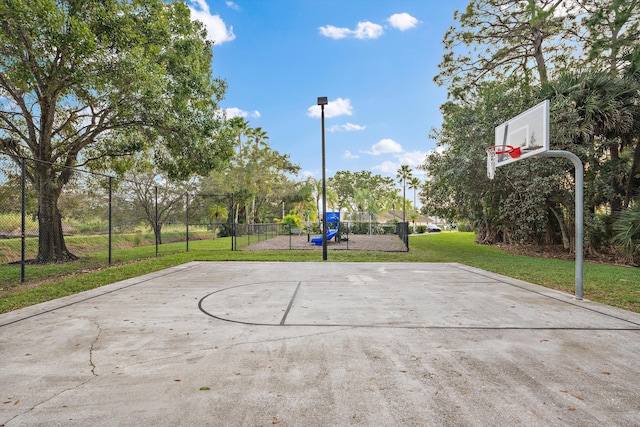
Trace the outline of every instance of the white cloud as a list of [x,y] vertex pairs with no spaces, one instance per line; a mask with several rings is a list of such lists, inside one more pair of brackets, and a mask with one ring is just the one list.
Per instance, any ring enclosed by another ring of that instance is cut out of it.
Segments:
[[226,1],[226,6],[234,10],[239,11],[240,9],[239,5],[232,1]]
[[342,157],[345,159],[359,159],[359,156],[357,155],[352,154],[349,150],[346,150],[343,155]]
[[340,28],[330,25],[328,25],[323,27],[319,27],[321,35],[334,39],[341,39],[347,37],[353,32],[347,28]]
[[370,151],[366,151],[367,154],[374,155],[384,154],[385,158],[389,159],[373,167],[372,170],[381,172],[395,177],[396,174],[401,165],[408,165],[411,169],[414,176],[424,176],[424,171],[417,169],[423,163],[425,158],[429,153],[417,150],[413,151],[404,151],[401,145],[391,139],[384,139],[373,145]]
[[388,21],[391,25],[393,27],[401,31],[405,31],[410,29],[416,27],[419,22],[416,18],[412,16],[407,13],[401,13],[397,14],[394,14],[389,17]]
[[191,20],[196,20],[203,23],[207,31],[207,35],[208,39],[213,41],[217,44],[221,44],[235,39],[235,35],[233,32],[233,27],[226,28],[227,26],[219,15],[212,15],[208,5],[205,0],[190,0],[189,8],[191,12]]
[[371,147],[371,151],[365,152],[372,155],[377,155],[389,153],[402,153],[403,151],[402,146],[396,142],[391,139],[382,139]]
[[372,166],[372,170],[377,170],[382,172],[386,174],[395,174],[400,167],[400,163],[390,161],[386,161],[382,163],[373,167]]
[[246,118],[248,117],[253,118],[260,118],[261,116],[260,112],[256,110],[252,112],[248,112],[243,110],[236,107],[231,107],[229,108],[225,108],[224,110],[228,119],[235,117],[239,117]]
[[360,131],[364,130],[367,126],[362,126],[348,122],[347,123],[340,125],[334,125],[326,129],[330,132],[338,132],[343,131],[347,132],[354,131]]
[[359,39],[377,39],[385,32],[381,25],[366,21],[364,22],[359,22],[354,30],[347,28],[330,25],[319,27],[320,35],[334,39],[341,39],[349,37],[353,37]]
[[[325,117],[328,118],[336,117],[342,115],[352,115],[352,108],[350,99],[337,98],[334,100],[330,100],[325,107]],[[318,105],[314,105],[310,107],[309,106],[307,114],[310,117],[321,117],[321,107]]]
[[361,39],[376,39],[380,37],[384,33],[383,26],[369,22],[358,22],[356,30],[353,33],[356,38]]
[[402,164],[410,166],[415,172],[416,168],[423,163],[428,154],[429,153],[417,150],[415,151],[407,152],[403,152],[398,156],[396,157],[398,161]]

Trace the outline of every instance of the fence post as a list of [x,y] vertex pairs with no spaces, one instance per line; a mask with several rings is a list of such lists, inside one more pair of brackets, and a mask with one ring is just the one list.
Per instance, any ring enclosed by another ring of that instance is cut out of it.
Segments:
[[158,218],[158,188],[156,184],[155,189],[155,221],[154,225],[155,245],[155,256],[158,257],[159,249],[159,239]]
[[346,229],[347,243],[346,248],[347,246],[347,250],[349,250],[349,232],[350,230],[349,223],[346,223]]
[[108,265],[111,266],[112,262],[112,204],[112,178],[110,175],[109,178],[108,203]]
[[189,193],[185,191],[186,205],[186,252],[189,252]]
[[231,244],[231,250],[234,251],[236,250],[236,232],[237,226],[235,220],[235,212],[234,193],[231,193],[231,224],[232,232],[231,230],[232,235]]
[[25,201],[26,197],[25,178],[25,159],[23,156],[21,159],[21,282],[24,283],[25,281],[25,247],[26,243],[25,239],[26,229],[26,224]]

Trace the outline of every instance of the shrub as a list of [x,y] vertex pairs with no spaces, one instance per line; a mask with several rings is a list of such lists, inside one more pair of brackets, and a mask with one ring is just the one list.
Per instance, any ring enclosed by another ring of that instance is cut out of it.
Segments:
[[608,215],[599,213],[593,216],[585,215],[584,231],[585,231],[584,239],[585,246],[591,251],[597,251],[609,242],[612,236],[612,218]]
[[352,223],[350,226],[350,230],[349,232],[353,234],[369,234],[369,223]]
[[640,256],[640,203],[636,203],[621,213],[618,220],[613,225],[614,236],[613,237],[613,242],[620,251],[631,259]]
[[458,223],[457,230],[461,232],[470,232],[474,231],[472,227],[467,223],[465,222],[460,222],[462,223]]
[[288,214],[283,218],[281,222],[290,226],[290,228],[301,228],[302,224],[302,220],[296,215]]
[[[0,214],[0,234],[13,235],[17,236],[20,234],[22,218],[20,213],[8,213],[4,214]],[[38,228],[38,222],[33,218],[27,215],[25,226],[27,230],[33,230]]]
[[100,219],[92,219],[83,221],[75,220],[69,220],[68,223],[72,230],[80,234],[93,234],[106,232],[108,229],[108,221]]

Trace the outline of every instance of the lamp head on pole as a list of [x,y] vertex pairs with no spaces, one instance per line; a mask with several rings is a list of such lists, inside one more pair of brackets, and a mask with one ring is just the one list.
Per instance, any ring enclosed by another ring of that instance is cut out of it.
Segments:
[[328,97],[318,97],[317,100],[317,105],[327,105],[328,103]]

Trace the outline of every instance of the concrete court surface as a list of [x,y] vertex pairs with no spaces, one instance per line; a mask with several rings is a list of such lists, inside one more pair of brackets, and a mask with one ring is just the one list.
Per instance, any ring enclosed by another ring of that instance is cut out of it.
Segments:
[[573,296],[459,264],[415,263],[331,263],[194,262],[13,312],[0,315],[0,426],[108,425],[163,426],[457,426],[462,425],[495,426],[640,426],[640,315],[587,301],[576,301]]

